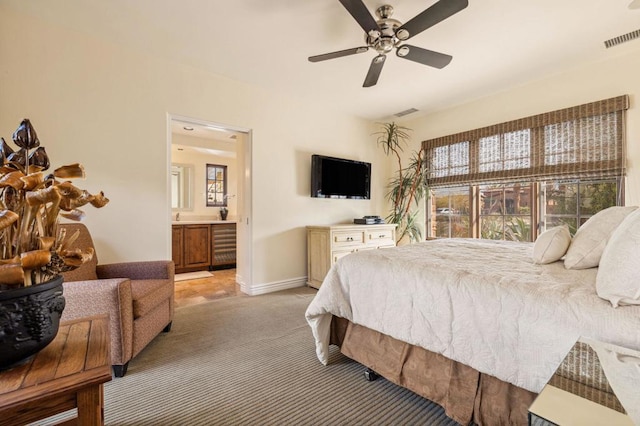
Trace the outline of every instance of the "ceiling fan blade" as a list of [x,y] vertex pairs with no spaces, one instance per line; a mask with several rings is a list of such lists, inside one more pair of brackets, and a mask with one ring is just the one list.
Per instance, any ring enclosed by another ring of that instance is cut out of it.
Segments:
[[452,56],[410,45],[402,45],[397,48],[396,55],[399,57],[440,69],[448,65],[452,61]]
[[468,6],[468,0],[440,0],[410,20],[400,27],[396,32],[397,37],[401,40],[406,40],[414,36],[447,18],[462,10]]
[[363,85],[363,87],[369,87],[374,86],[377,82],[383,67],[384,63],[386,59],[386,55],[379,55],[374,57],[372,61]]
[[362,53],[367,52],[369,48],[366,46],[354,48],[318,55],[312,56],[307,59],[311,62],[318,62],[331,59],[342,57],[354,54]]
[[363,0],[339,0],[341,4],[342,4],[358,23],[368,35],[371,30],[379,31],[379,27],[376,21],[362,1]]

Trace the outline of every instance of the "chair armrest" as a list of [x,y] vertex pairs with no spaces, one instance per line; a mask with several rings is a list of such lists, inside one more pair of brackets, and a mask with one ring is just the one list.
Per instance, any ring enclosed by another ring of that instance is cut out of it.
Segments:
[[174,262],[170,260],[163,260],[159,261],[150,261],[132,262],[118,263],[102,265],[97,265],[96,272],[100,279],[119,278],[129,278],[133,280],[160,279],[174,279]]
[[109,314],[112,365],[123,365],[131,359],[133,351],[133,306],[130,279],[126,278],[63,282],[63,295],[65,299],[65,308],[62,315],[61,320],[66,321],[84,317],[105,314]]

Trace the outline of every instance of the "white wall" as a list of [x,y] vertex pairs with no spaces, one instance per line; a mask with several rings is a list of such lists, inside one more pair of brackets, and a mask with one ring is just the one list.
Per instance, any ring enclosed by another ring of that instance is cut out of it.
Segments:
[[[342,223],[366,214],[384,214],[384,187],[387,164],[371,136],[372,124],[364,120],[337,114],[308,102],[297,101],[222,77],[127,50],[28,16],[0,2],[0,134],[8,139],[23,117],[31,119],[54,165],[76,162],[84,164],[88,177],[80,186],[92,191],[103,189],[112,202],[105,208],[88,212],[86,222],[95,238],[100,262],[144,260],[170,257],[170,228],[168,175],[170,158],[167,137],[167,113],[252,129],[252,187],[252,280],[245,288],[249,291],[303,284],[306,273],[306,225]],[[309,198],[310,157],[314,152],[373,162],[372,200],[323,200]]]
[[612,49],[603,54],[603,61],[545,78],[530,84],[508,90],[482,99],[429,115],[404,121],[402,124],[413,129],[415,148],[419,147],[420,141],[482,127],[528,116],[627,94],[630,98],[630,108],[627,112],[627,181],[625,199],[627,205],[640,205],[640,110],[637,104],[640,94],[640,44],[636,41]]

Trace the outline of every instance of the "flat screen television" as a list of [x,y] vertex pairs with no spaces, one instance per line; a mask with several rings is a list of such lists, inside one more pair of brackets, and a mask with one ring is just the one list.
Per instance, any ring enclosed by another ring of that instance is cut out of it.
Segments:
[[311,174],[311,197],[320,198],[367,199],[370,199],[370,189],[371,163],[325,156],[314,154],[312,155]]

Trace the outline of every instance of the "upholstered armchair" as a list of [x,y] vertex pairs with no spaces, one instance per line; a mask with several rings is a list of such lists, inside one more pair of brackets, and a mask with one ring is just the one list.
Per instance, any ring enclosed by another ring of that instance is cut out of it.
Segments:
[[[149,261],[99,265],[95,253],[93,259],[75,270],[64,273],[64,295],[66,304],[61,321],[107,313],[110,318],[111,363],[115,377],[122,377],[126,373],[129,361],[139,353],[156,336],[162,331],[166,332],[170,331],[174,310],[174,265],[172,261]],[[94,246],[91,236],[84,224],[60,224],[69,236],[80,230],[75,246],[84,249]]]

